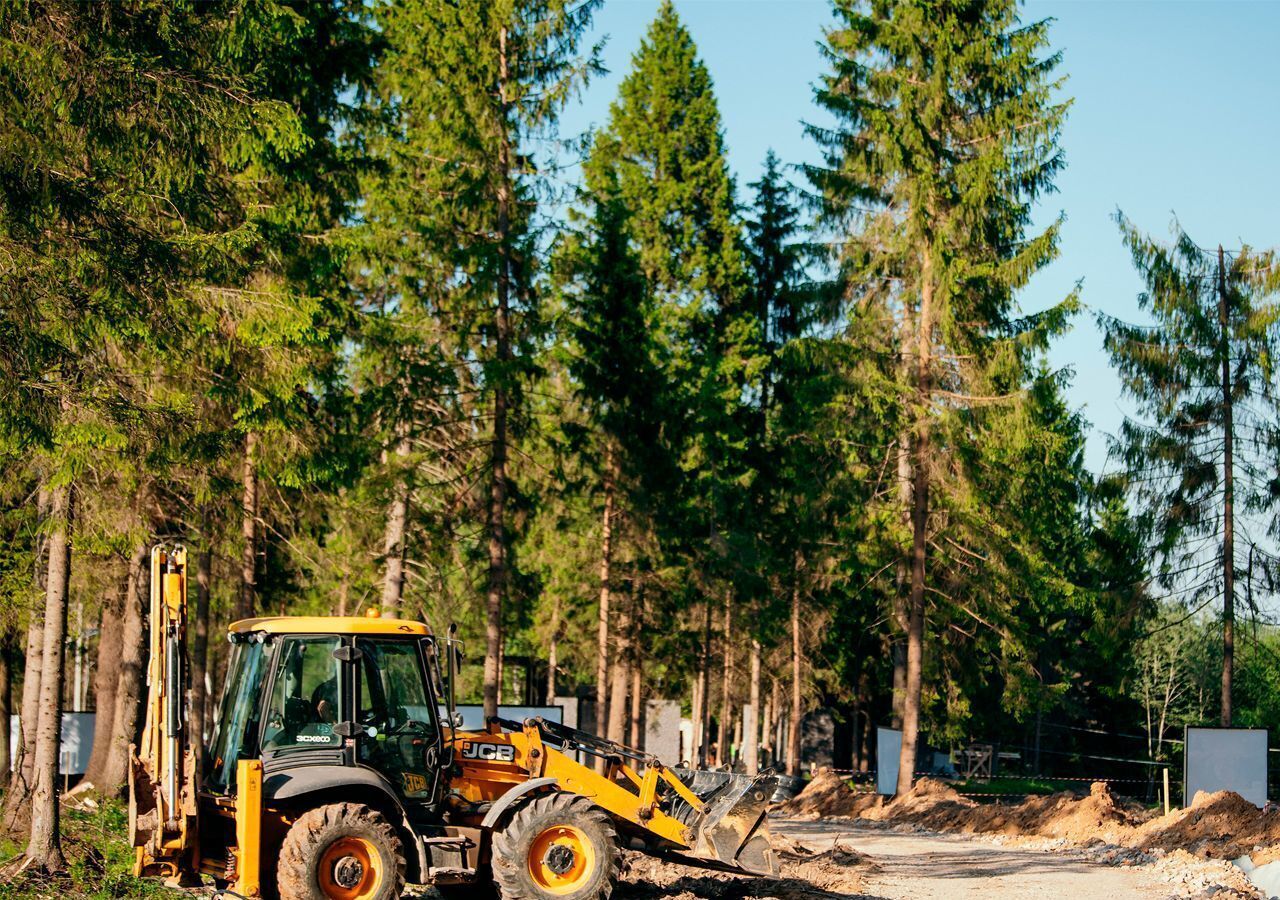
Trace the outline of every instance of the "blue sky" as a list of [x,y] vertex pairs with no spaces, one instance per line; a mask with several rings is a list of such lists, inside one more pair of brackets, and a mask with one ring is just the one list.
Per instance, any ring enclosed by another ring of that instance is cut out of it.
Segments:
[[[1038,275],[1019,302],[1030,312],[1056,303],[1080,280],[1087,311],[1051,354],[1052,365],[1076,371],[1069,398],[1093,424],[1087,460],[1096,471],[1106,464],[1105,434],[1115,432],[1126,409],[1092,320],[1094,308],[1137,322],[1138,283],[1111,217],[1118,207],[1147,232],[1166,236],[1174,215],[1201,245],[1280,245],[1280,179],[1273,170],[1280,144],[1280,2],[1028,2],[1023,18],[1054,18],[1053,45],[1064,52],[1063,69],[1074,104],[1061,138],[1069,166],[1039,213],[1043,223],[1066,213],[1060,259]],[[731,159],[743,197],[769,147],[790,163],[816,159],[815,147],[802,135],[801,120],[821,120],[812,102],[812,85],[824,68],[816,45],[831,17],[825,0],[677,0],[676,4],[714,78]],[[562,121],[566,135],[605,121],[618,84],[656,9],[659,0],[607,0],[594,25],[598,35],[609,35],[604,58],[610,74],[594,81]]]

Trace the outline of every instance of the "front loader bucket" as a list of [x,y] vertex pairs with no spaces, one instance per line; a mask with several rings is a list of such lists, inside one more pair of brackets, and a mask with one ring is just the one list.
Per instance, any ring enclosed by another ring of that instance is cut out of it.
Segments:
[[693,824],[692,857],[701,862],[715,867],[774,877],[779,874],[779,865],[769,840],[767,805],[776,787],[777,777],[770,773],[754,777],[730,773],[672,769],[674,773],[706,804],[700,817]]

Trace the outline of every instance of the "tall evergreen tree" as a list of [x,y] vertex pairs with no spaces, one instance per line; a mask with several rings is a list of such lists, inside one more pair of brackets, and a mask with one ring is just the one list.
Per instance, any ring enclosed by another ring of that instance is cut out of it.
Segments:
[[377,21],[389,49],[379,91],[386,113],[398,119],[389,153],[406,165],[380,188],[385,210],[422,244],[417,267],[433,270],[432,282],[397,283],[420,294],[416,302],[449,310],[447,317],[467,338],[451,365],[472,369],[464,374],[484,399],[483,410],[474,405],[471,415],[487,436],[486,490],[480,510],[486,534],[484,704],[487,716],[497,714],[505,606],[513,574],[509,513],[512,428],[523,420],[522,386],[531,357],[527,342],[537,315],[537,232],[535,182],[540,157],[532,143],[554,131],[559,111],[595,66],[594,53],[580,44],[599,0],[516,0],[462,5],[439,0],[380,6]]
[[832,69],[817,88],[818,101],[837,121],[833,129],[808,128],[825,150],[825,164],[809,170],[822,199],[824,222],[838,232],[842,264],[857,271],[848,293],[858,304],[898,320],[893,342],[870,352],[902,354],[897,389],[909,435],[909,572],[906,588],[907,651],[899,791],[912,785],[919,736],[928,596],[946,596],[929,576],[929,548],[946,522],[935,511],[961,503],[970,476],[963,467],[973,421],[989,406],[1021,403],[1029,359],[1062,322],[1070,302],[1035,321],[1017,319],[1013,293],[1056,253],[1058,226],[1027,236],[1033,202],[1050,188],[1063,159],[1056,143],[1066,106],[1055,99],[1057,54],[1044,55],[1048,22],[1021,23],[1013,0],[923,3],[836,0],[837,26],[827,33],[825,52]]
[[29,864],[52,872],[61,868],[57,774],[71,552],[82,478],[104,460],[136,447],[158,423],[146,375],[181,346],[190,322],[189,287],[217,271],[250,234],[232,214],[231,187],[211,162],[234,136],[260,127],[284,148],[301,140],[289,110],[256,99],[216,49],[226,23],[221,9],[194,4],[149,3],[97,6],[55,1],[5,6],[0,12],[0,80],[6,85],[0,141],[0,241],[7,261],[0,269],[0,327],[12,349],[1,439],[7,450],[35,455],[48,503],[44,615],[31,801]]
[[[705,724],[709,716],[710,612],[727,589],[729,508],[744,479],[742,391],[753,357],[754,326],[746,292],[748,267],[713,83],[690,35],[669,0],[663,3],[623,79],[606,128],[597,135],[583,175],[587,193],[599,197],[614,192],[627,212],[626,229],[655,306],[649,324],[663,386],[657,398],[664,421],[648,474],[649,507],[627,512],[648,517],[643,529],[658,536],[668,558],[659,564],[688,566],[688,584],[702,611],[695,717],[700,751],[708,744]],[[686,603],[668,593],[664,602]],[[602,577],[602,599],[608,584]]]
[[1126,395],[1137,401],[1139,418],[1127,418],[1111,450],[1129,474],[1133,498],[1153,529],[1161,584],[1196,610],[1220,599],[1223,649],[1220,694],[1220,722],[1228,728],[1233,720],[1232,694],[1237,574],[1248,560],[1248,571],[1275,572],[1277,527],[1262,513],[1270,509],[1275,497],[1274,459],[1279,440],[1273,361],[1280,347],[1275,296],[1280,287],[1274,252],[1204,250],[1179,228],[1168,247],[1148,238],[1122,216],[1117,216],[1124,240],[1146,285],[1138,305],[1155,320],[1152,326],[1136,326],[1099,314],[1106,348],[1119,372]]

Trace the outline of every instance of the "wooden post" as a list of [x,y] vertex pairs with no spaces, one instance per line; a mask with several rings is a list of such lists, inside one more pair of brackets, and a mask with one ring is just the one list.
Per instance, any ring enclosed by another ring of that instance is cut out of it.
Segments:
[[1171,807],[1170,796],[1170,787],[1169,770],[1167,766],[1163,770],[1163,784],[1164,806],[1164,814],[1167,816],[1170,812]]

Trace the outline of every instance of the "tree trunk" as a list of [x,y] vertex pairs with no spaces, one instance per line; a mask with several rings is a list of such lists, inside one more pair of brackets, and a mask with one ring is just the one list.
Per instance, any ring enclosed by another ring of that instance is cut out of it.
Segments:
[[51,874],[63,871],[66,864],[61,849],[58,782],[64,672],[64,647],[67,624],[67,607],[71,560],[71,541],[74,522],[74,490],[69,485],[51,489],[51,532],[49,537],[39,716],[37,728],[31,799],[31,831],[25,855],[31,866]]
[[1233,704],[1232,691],[1234,656],[1234,473],[1233,459],[1234,443],[1232,375],[1230,367],[1230,328],[1225,277],[1224,250],[1218,246],[1218,307],[1221,336],[1221,369],[1223,404],[1223,427],[1224,447],[1223,480],[1224,493],[1222,562],[1223,572],[1223,663],[1221,683],[1221,713],[1220,722],[1223,727],[1231,727],[1233,719]]
[[10,749],[12,680],[11,661],[12,635],[6,627],[0,635],[0,778],[7,779],[11,766]]
[[546,688],[546,702],[554,705],[557,692],[558,646],[559,642],[560,622],[560,604],[558,596],[553,601],[551,627],[548,648],[548,666]]
[[802,668],[800,622],[800,574],[802,566],[801,556],[797,551],[795,559],[791,604],[791,634],[792,640],[791,657],[792,681],[790,726],[788,730],[787,755],[787,773],[796,777],[801,771],[801,721],[803,712],[802,701]]
[[257,527],[258,507],[257,442],[259,437],[256,432],[251,431],[246,434],[242,474],[241,532],[242,536],[241,571],[240,588],[234,615],[238,620],[254,616],[256,602]]
[[750,649],[750,672],[749,699],[750,715],[743,711],[743,759],[747,775],[756,775],[759,770],[759,737],[760,733],[762,648],[758,640],[752,639]]
[[906,690],[897,788],[898,795],[907,793],[913,785],[919,735],[925,617],[925,593],[927,530],[930,497],[929,469],[931,381],[932,265],[931,251],[926,247],[922,259],[922,287],[917,356],[916,401],[917,431],[913,445],[913,481],[911,510],[912,534],[911,577],[908,613]]
[[731,725],[733,708],[732,703],[732,673],[733,661],[732,628],[732,592],[726,592],[723,609],[723,630],[721,696],[720,717],[718,724],[718,753],[717,762],[721,765],[732,762],[731,754],[732,736]]
[[[3,813],[4,829],[16,835],[29,810],[28,803],[32,787],[36,737],[40,705],[41,677],[43,668],[44,622],[43,610],[30,610],[26,640],[23,676],[23,691],[20,715],[20,733],[17,748],[17,757],[13,760],[9,786],[6,792]],[[37,537],[35,580],[41,595],[45,593],[47,582],[47,541],[42,537]],[[37,502],[39,519],[43,521],[50,513],[50,491],[41,488]]]
[[[410,487],[406,473],[399,471],[396,477],[393,499],[388,510],[384,540],[383,553],[385,565],[381,607],[384,614],[397,614],[403,598],[404,579],[405,540],[408,516]],[[403,460],[411,452],[408,438],[402,437],[397,444],[394,454],[400,458],[398,465],[403,466]]]
[[605,451],[603,488],[604,494],[599,571],[599,596],[597,626],[596,691],[597,698],[595,727],[597,735],[603,736],[607,729],[607,704],[609,669],[609,638],[611,587],[612,532],[616,482],[614,476],[615,459],[612,441],[607,441]]
[[696,764],[698,757],[698,749],[701,743],[702,706],[703,702],[701,691],[702,683],[700,670],[693,679],[691,705],[691,736],[692,744],[688,758],[683,762],[688,762],[691,766]]
[[629,708],[627,700],[627,693],[630,681],[630,640],[631,632],[628,613],[624,607],[618,611],[616,650],[610,673],[609,708],[606,734],[609,740],[620,743],[625,742],[626,721]]
[[703,602],[704,619],[702,644],[700,652],[699,669],[699,681],[701,701],[701,717],[698,727],[699,740],[697,750],[699,768],[705,768],[708,760],[710,721],[710,709],[711,705],[709,680],[710,676],[711,653],[712,613],[710,599]]
[[[892,689],[891,726],[901,730],[906,694],[906,666],[907,652],[905,637],[909,624],[907,597],[910,583],[910,572],[907,559],[899,558],[896,563],[895,590],[893,598],[893,619],[897,630],[889,629],[890,654],[892,663]],[[898,441],[896,456],[896,475],[899,499],[904,516],[910,521],[911,490],[910,440],[908,435],[903,434]]]
[[94,682],[95,738],[83,780],[96,787],[100,785],[110,746],[122,653],[122,614],[125,587],[117,573],[112,593],[105,599],[100,620],[96,673]]
[[138,545],[130,559],[126,590],[123,599],[123,621],[119,676],[116,692],[112,728],[109,734],[110,743],[98,788],[104,796],[117,797],[122,795],[127,782],[129,767],[129,746],[137,737],[139,713],[144,686],[146,641],[145,636],[145,617],[148,604],[143,598],[147,552],[145,545]]
[[637,628],[632,644],[632,651],[628,660],[628,669],[630,673],[630,712],[629,745],[634,748],[641,748],[642,735],[641,728],[643,713],[642,687],[643,683],[643,668],[639,655],[639,632]]
[[202,545],[196,560],[196,599],[191,656],[191,700],[189,724],[198,742],[203,743],[205,711],[208,700],[207,679],[212,561],[213,556],[207,518]]
[[[494,381],[493,437],[491,447],[491,480],[488,516],[488,566],[486,608],[486,648],[483,691],[485,717],[497,716],[499,702],[500,657],[503,637],[503,609],[507,583],[506,522],[507,477],[508,371],[511,352],[511,328],[509,315],[511,263],[509,242],[511,193],[510,183],[511,151],[508,134],[504,134],[498,139],[497,208],[496,236],[499,256],[494,339],[498,374]],[[502,123],[508,122],[509,101],[507,94],[508,73],[507,30],[504,26],[499,33],[498,95]]]

